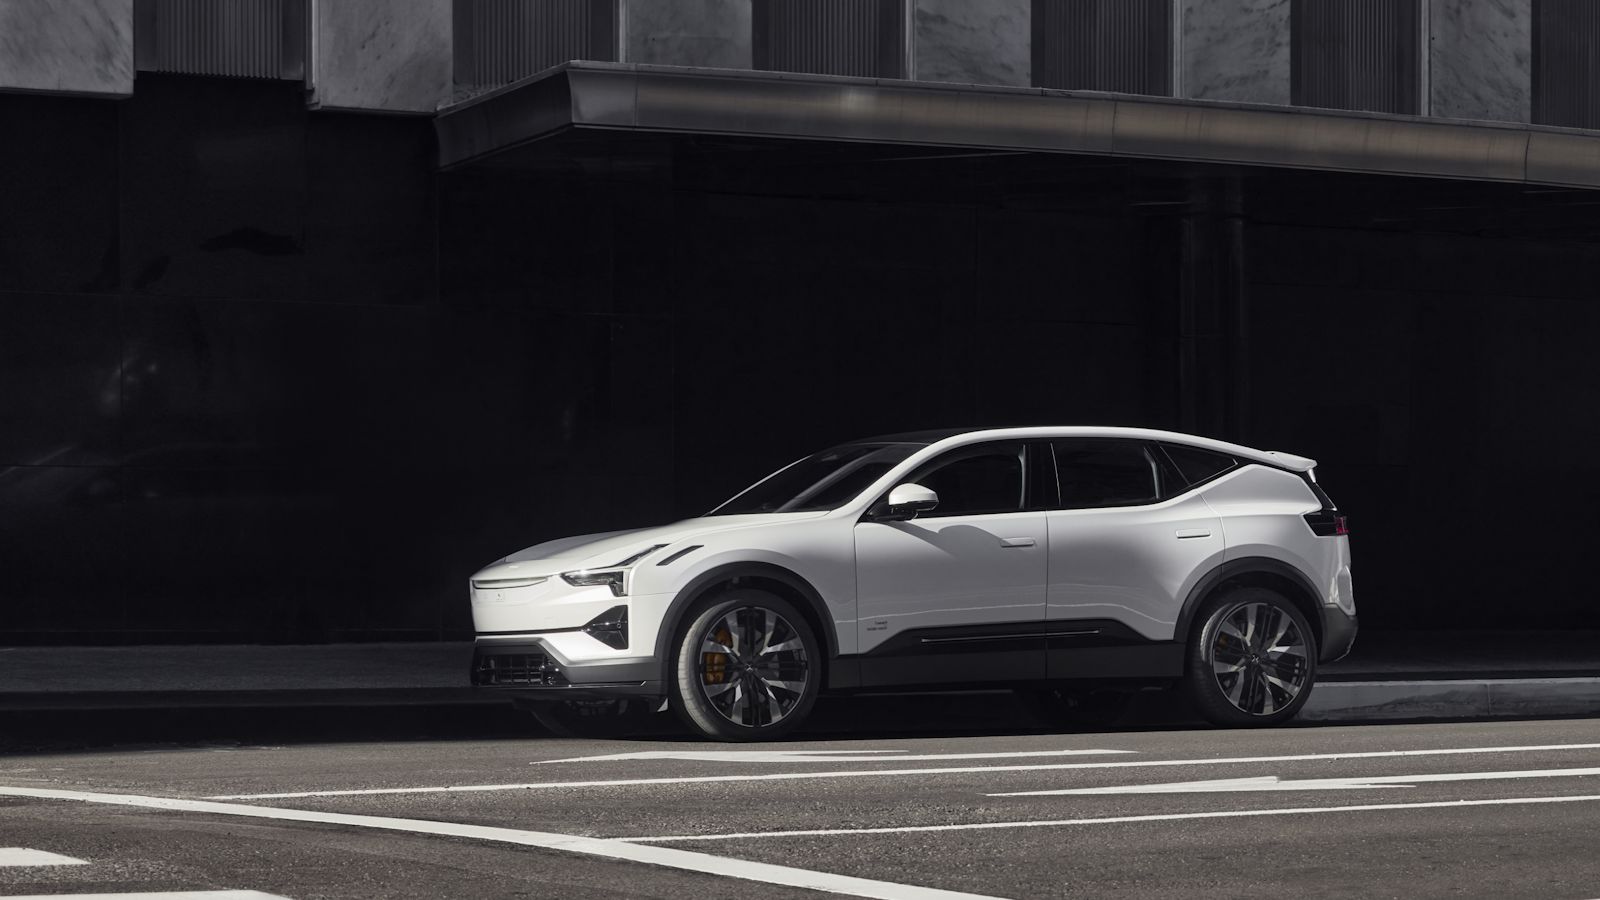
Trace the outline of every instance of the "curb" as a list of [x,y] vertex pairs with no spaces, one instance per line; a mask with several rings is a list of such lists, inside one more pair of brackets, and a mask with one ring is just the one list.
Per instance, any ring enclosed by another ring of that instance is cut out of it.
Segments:
[[1512,718],[1600,714],[1600,677],[1556,677],[1545,678],[1319,682],[1295,720],[1321,722],[1483,718]]

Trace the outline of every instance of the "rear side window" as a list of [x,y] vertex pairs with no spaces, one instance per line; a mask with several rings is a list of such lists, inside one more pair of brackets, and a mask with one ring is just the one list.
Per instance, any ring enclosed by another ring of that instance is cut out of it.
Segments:
[[1228,455],[1186,446],[1167,444],[1162,446],[1169,458],[1186,482],[1192,486],[1209,480],[1235,467],[1238,461]]
[[1137,505],[1158,500],[1157,465],[1144,445],[1134,442],[1089,440],[1073,441],[1055,441],[1055,452],[1062,507],[1069,509]]

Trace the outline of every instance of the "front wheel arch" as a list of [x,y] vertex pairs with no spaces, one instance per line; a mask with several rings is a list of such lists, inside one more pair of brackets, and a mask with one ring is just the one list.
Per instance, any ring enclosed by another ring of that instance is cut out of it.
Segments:
[[700,599],[741,587],[748,587],[772,593],[793,603],[825,646],[820,665],[825,686],[832,661],[838,654],[838,639],[833,620],[821,595],[805,578],[786,568],[771,563],[742,562],[716,566],[695,577],[675,596],[668,608],[656,637],[655,656],[661,667],[663,683],[674,677],[673,652],[683,628],[688,625],[684,614]]

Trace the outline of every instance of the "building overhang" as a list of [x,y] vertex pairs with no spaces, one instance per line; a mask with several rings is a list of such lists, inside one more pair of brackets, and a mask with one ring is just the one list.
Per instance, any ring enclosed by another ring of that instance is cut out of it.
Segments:
[[573,62],[442,109],[436,119],[441,169],[463,166],[570,129],[609,130],[1075,154],[1592,188],[1600,187],[1600,133],[1546,127],[1111,94],[746,71]]

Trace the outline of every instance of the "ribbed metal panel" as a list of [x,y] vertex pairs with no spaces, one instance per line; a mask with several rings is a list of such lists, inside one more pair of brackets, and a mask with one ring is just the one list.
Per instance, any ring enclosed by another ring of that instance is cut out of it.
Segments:
[[1101,91],[1168,96],[1172,94],[1173,3],[1169,0],[1032,0],[1032,59],[1033,85],[1050,88]]
[[278,79],[298,79],[304,77],[306,0],[138,0],[136,8],[136,61],[138,70],[185,74]]
[[1600,128],[1600,3],[1593,0],[1535,0],[1533,9],[1532,118],[1535,123],[1594,129]]
[[456,82],[466,84],[505,84],[574,59],[612,61],[617,60],[617,0],[455,0],[455,62]]
[[1422,0],[1293,0],[1291,11],[1291,101],[1294,105],[1411,114],[1418,114],[1421,100],[1421,26]]
[[755,69],[851,76],[905,78],[906,6],[904,0],[754,0],[752,56]]

